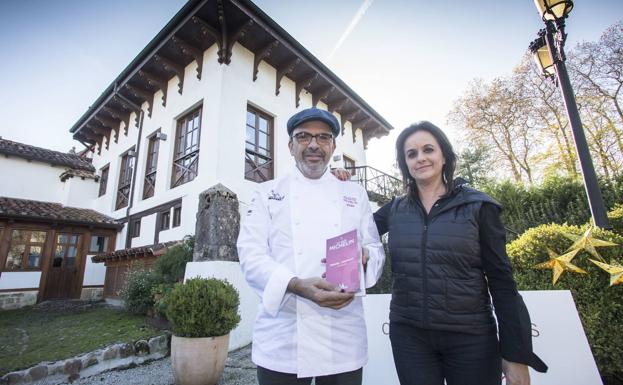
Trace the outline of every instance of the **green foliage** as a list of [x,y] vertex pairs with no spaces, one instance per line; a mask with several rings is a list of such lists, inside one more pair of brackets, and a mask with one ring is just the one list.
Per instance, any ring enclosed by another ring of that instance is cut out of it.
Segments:
[[[623,317],[623,285],[609,287],[609,274],[599,268],[588,260],[593,257],[584,251],[577,254],[572,263],[586,270],[589,274],[580,274],[569,272],[564,272],[556,285],[552,285],[552,271],[533,269],[534,265],[549,260],[546,247],[548,247],[561,255],[574,243],[562,235],[563,232],[580,235],[586,230],[577,226],[551,224],[531,228],[506,247],[514,267],[514,275],[520,290],[570,290],[574,299],[593,354],[601,374],[605,378],[623,378],[623,325],[620,321]],[[623,237],[607,230],[595,229],[593,233],[594,238],[606,240],[619,244],[617,247],[598,247],[598,252],[609,263],[613,258],[621,262],[623,251]]]
[[166,314],[175,335],[182,337],[213,337],[227,334],[238,325],[240,318],[238,314],[239,298],[238,292],[231,284],[226,281],[213,278],[209,279],[195,278],[176,284],[170,294],[166,296],[165,302],[166,306]]
[[623,204],[618,204],[613,210],[608,213],[609,222],[612,227],[612,231],[619,234],[619,235],[623,235]]
[[123,299],[125,307],[130,313],[137,314],[146,314],[148,310],[154,303],[152,293],[153,287],[159,283],[157,277],[149,270],[142,268],[129,271],[126,275],[127,279],[126,284],[121,293],[121,298]]
[[162,318],[166,318],[166,298],[174,288],[174,284],[166,283],[160,283],[152,287],[152,297],[154,301],[154,306],[155,315]]
[[383,245],[385,250],[386,257],[383,268],[382,274],[376,284],[371,288],[366,290],[368,294],[386,294],[391,293],[393,283],[392,278],[391,259],[389,251],[388,245],[385,238],[383,241]]
[[[553,176],[544,181],[541,186],[528,188],[508,181],[497,183],[489,183],[479,187],[501,203],[504,208],[502,215],[503,221],[508,228],[519,235],[528,229],[542,224],[553,223],[577,225],[581,225],[587,222],[591,216],[584,187],[581,180],[567,177]],[[606,207],[613,207],[615,203],[619,203],[623,194],[623,177],[600,183],[600,185]]]
[[158,258],[154,264],[154,273],[158,278],[160,282],[171,284],[182,281],[183,281],[186,263],[192,261],[194,246],[194,237],[190,236],[187,236],[182,243],[169,248],[163,255]]

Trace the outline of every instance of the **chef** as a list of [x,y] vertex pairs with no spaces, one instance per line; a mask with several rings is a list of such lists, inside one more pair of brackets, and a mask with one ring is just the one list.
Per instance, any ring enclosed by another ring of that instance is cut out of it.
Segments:
[[362,369],[367,360],[367,335],[361,297],[341,290],[321,277],[325,271],[324,260],[327,240],[355,229],[362,254],[365,287],[373,286],[381,274],[385,256],[373,218],[366,191],[356,183],[340,181],[329,172],[328,165],[335,148],[335,139],[340,131],[340,124],[330,112],[311,107],[295,114],[287,121],[287,131],[290,137],[288,145],[296,166],[286,175],[258,185],[240,229],[237,245],[242,271],[247,281],[260,297],[260,304],[253,332],[252,359],[256,366],[259,385],[294,384],[309,384],[315,376],[317,385],[339,384],[350,385],[361,385]]

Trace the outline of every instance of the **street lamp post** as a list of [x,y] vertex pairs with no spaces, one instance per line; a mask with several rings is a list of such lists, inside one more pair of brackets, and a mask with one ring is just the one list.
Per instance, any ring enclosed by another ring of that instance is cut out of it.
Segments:
[[564,44],[566,37],[564,30],[565,24],[564,20],[573,7],[573,2],[569,0],[535,0],[535,4],[547,28],[539,32],[539,38],[530,44],[530,49],[534,55],[536,61],[546,77],[556,75],[571,127],[577,154],[580,164],[587,196],[592,216],[595,226],[603,228],[609,228],[608,218],[587,142],[582,125],[571,84],[565,64]]

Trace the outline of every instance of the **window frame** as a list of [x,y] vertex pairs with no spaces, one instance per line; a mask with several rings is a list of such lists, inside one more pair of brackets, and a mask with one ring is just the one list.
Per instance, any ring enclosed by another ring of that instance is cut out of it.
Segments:
[[[350,172],[351,176],[357,175],[356,174],[356,161],[352,158],[344,154],[342,154],[342,156],[343,164],[346,170]],[[352,165],[353,166],[349,166],[348,163],[351,163]],[[349,167],[353,167],[349,170],[347,168]]]
[[136,155],[130,156],[130,152],[134,150],[134,146],[121,155],[120,163],[121,162],[119,174],[119,178],[116,197],[115,210],[118,210],[128,206],[130,199],[130,194],[134,169],[136,166]]
[[158,227],[159,231],[165,231],[171,228],[170,223],[171,225],[171,210],[169,210],[171,209],[165,210],[158,213],[159,218],[158,222],[159,226]]
[[[199,158],[202,120],[202,105],[198,106],[179,118],[176,124],[175,141],[173,151],[173,160],[171,178],[171,189],[193,181],[198,175]],[[189,126],[197,117],[197,125]],[[190,135],[190,147],[188,144],[188,138]]]
[[98,198],[105,195],[107,190],[108,179],[109,179],[110,164],[108,163],[100,169],[100,176],[99,185]]
[[181,226],[182,207],[181,205],[177,205],[173,207],[173,213],[171,223],[171,227],[173,228]]
[[160,131],[160,129],[147,138],[148,141],[146,162],[145,169],[145,174],[143,180],[143,190],[142,199],[147,199],[154,196],[156,187],[157,167],[160,140],[158,139],[157,135]]
[[[274,160],[275,156],[274,145],[274,120],[273,116],[253,106],[248,104],[245,122],[245,158],[244,179],[258,183],[274,179]],[[266,143],[268,148],[261,147],[259,138],[262,133],[268,137]],[[254,141],[250,143],[247,139],[247,130],[250,128],[254,130]],[[263,132],[260,128],[260,119],[267,121],[267,132]],[[255,116],[254,126],[250,126],[248,122],[249,113]],[[258,158],[265,161],[258,165]],[[261,170],[267,170],[266,175]],[[269,154],[263,153],[264,150]]]
[[[110,247],[110,244],[112,237],[108,235],[92,233],[90,236],[89,244],[88,249],[89,254],[95,254],[104,253],[108,252],[108,248]],[[95,238],[96,236],[97,238],[101,237],[105,238],[104,245],[104,250],[101,251],[97,250],[93,250],[91,247],[93,242],[93,238]]]
[[137,219],[131,219],[129,223],[130,238],[136,238],[140,237],[141,229],[141,221],[142,217]]
[[[16,228],[7,229],[10,230],[9,238],[9,242],[6,254],[3,259],[3,263],[1,267],[0,271],[7,272],[34,271],[39,271],[43,270],[44,256],[49,239],[49,231],[44,229],[26,228],[16,227]],[[24,249],[21,253],[21,258],[22,265],[18,268],[7,268],[7,264],[9,260],[9,254],[13,245],[13,232],[20,231],[28,234],[27,241],[19,244],[24,245]],[[29,259],[31,247],[41,247],[41,251],[39,255],[39,267],[30,267],[30,263]],[[45,234],[45,238],[43,242],[31,242],[32,232],[40,232]],[[0,232],[1,233],[6,229],[2,228]]]

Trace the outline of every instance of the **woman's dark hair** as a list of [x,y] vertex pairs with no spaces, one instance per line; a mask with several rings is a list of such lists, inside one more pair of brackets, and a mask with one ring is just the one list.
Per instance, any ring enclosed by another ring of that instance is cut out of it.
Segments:
[[407,191],[408,197],[413,200],[418,199],[418,194],[416,182],[409,172],[405,157],[404,148],[405,141],[413,134],[419,131],[428,131],[438,142],[445,160],[445,164],[442,169],[442,180],[447,190],[446,196],[453,190],[454,186],[453,180],[456,163],[456,155],[450,142],[447,137],[441,129],[428,121],[421,121],[406,128],[400,133],[396,141],[396,161],[402,175],[404,186]]

